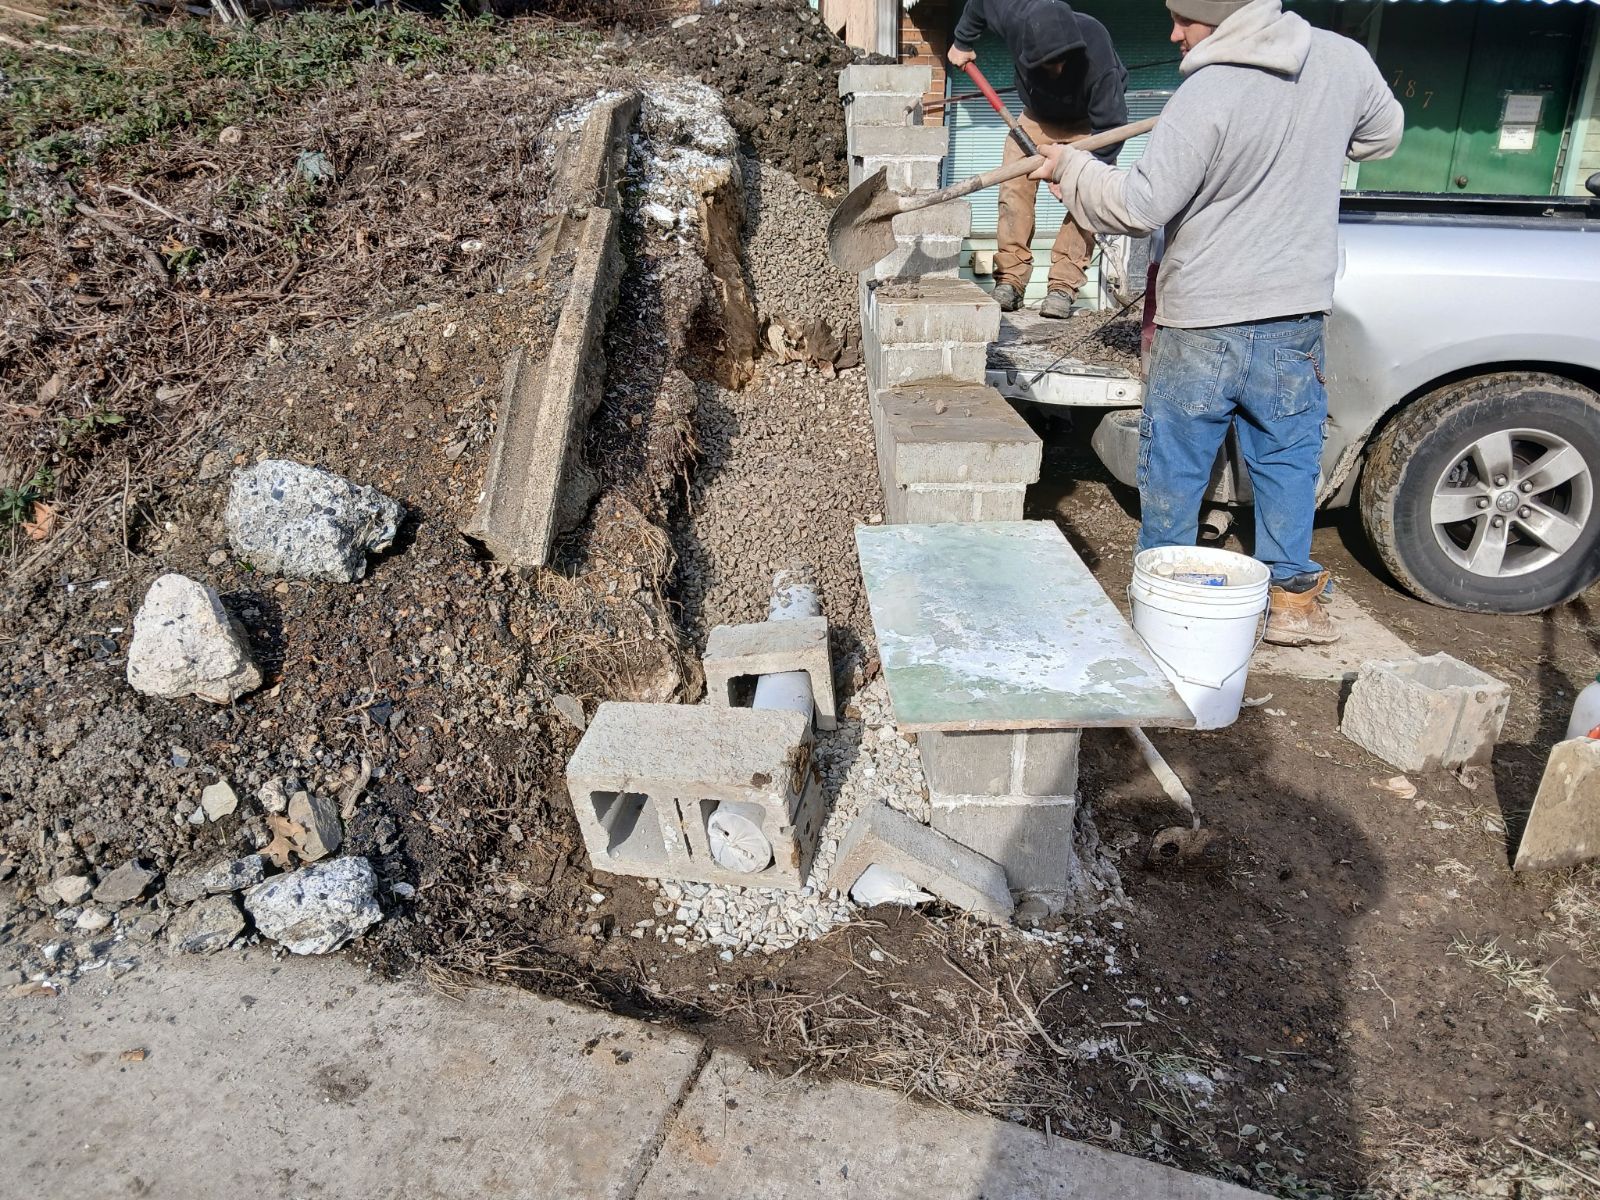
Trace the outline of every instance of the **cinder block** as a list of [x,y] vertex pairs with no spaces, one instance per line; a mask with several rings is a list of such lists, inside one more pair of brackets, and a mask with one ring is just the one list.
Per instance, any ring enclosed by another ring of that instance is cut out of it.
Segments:
[[1552,748],[1534,804],[1516,854],[1515,871],[1560,869],[1600,859],[1600,741],[1584,737],[1558,743]]
[[958,843],[1002,865],[1010,890],[1020,892],[1070,892],[1076,877],[1074,841],[1075,797],[1069,796],[1050,798],[997,798],[981,804],[970,797],[949,801],[933,796],[931,811],[933,828]]
[[845,97],[845,118],[847,129],[855,127],[921,125],[923,116],[922,98],[920,94],[913,96],[900,92],[885,93],[857,93]]
[[[568,792],[594,868],[611,873],[741,886],[799,889],[807,879],[824,813],[821,783],[812,760],[811,724],[803,714],[787,711],[607,702],[600,706],[566,769]],[[772,864],[755,873],[730,872],[711,859],[706,823],[721,801],[758,823],[775,850]]]
[[858,64],[850,66],[840,73],[837,93],[842,97],[849,95],[859,96],[869,93],[895,93],[918,97],[932,89],[932,66],[870,65]]
[[852,189],[869,179],[881,169],[885,172],[887,189],[900,195],[911,195],[934,191],[940,186],[941,159],[929,157],[861,157],[851,156],[850,161],[850,185]]
[[956,907],[995,923],[1008,922],[1014,909],[1003,869],[996,863],[880,802],[872,802],[846,833],[829,880],[829,887],[846,893],[870,866],[877,864],[906,876],[921,888]]
[[884,346],[907,343],[973,343],[985,347],[999,336],[1000,309],[989,293],[970,280],[934,279],[903,283],[886,283],[873,290],[870,307],[871,324],[878,339]]
[[925,235],[961,239],[968,237],[971,231],[971,204],[965,200],[953,200],[944,203],[899,214],[891,218],[891,225],[897,236]]
[[710,704],[725,707],[733,706],[741,680],[789,671],[804,671],[810,679],[819,730],[837,729],[836,704],[829,651],[827,619],[820,616],[777,620],[733,626],[717,626],[711,630],[702,661]]
[[872,279],[891,282],[907,282],[935,276],[953,277],[959,275],[961,239],[934,237],[930,235],[896,236],[896,250],[869,269]]
[[915,383],[938,381],[982,384],[986,377],[987,344],[982,342],[908,343],[882,344],[872,340],[876,368],[869,382],[879,389]]
[[1400,770],[1421,772],[1490,762],[1510,704],[1508,685],[1444,653],[1413,660],[1364,664],[1352,688],[1341,723],[1341,733]]
[[912,485],[908,487],[894,487],[895,501],[886,503],[889,524],[973,523],[988,520],[1022,520],[1025,488],[999,488],[968,485],[941,486],[935,485]]
[[969,520],[976,522],[1024,520],[1026,486],[1007,487],[974,488],[972,495],[972,514]]
[[851,158],[893,160],[907,158],[941,160],[947,151],[949,132],[943,126],[901,125],[852,125],[847,131],[847,149]]
[[1039,479],[1042,457],[1042,440],[996,389],[980,385],[938,382],[923,382],[881,390],[878,397],[895,479],[900,485],[996,483],[1010,485],[1034,483]]
[[924,732],[918,736],[918,746],[929,788],[937,803],[953,804],[969,798],[974,800],[1029,797],[1070,798],[1076,793],[1080,733],[1076,729],[966,732]]

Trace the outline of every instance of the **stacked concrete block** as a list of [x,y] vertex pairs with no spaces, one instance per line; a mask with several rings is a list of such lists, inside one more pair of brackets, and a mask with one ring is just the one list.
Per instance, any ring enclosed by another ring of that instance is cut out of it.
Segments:
[[929,788],[933,829],[1001,864],[1012,891],[1051,894],[1070,890],[1076,871],[1073,846],[1080,733],[1076,730],[999,731],[922,733],[917,740]]
[[815,724],[821,730],[837,729],[836,703],[828,641],[828,622],[823,616],[782,619],[735,626],[718,626],[711,629],[702,661],[710,704],[726,708],[741,703],[741,683],[753,688],[757,679],[763,675],[800,671],[808,675],[815,704]]
[[1341,733],[1400,770],[1423,772],[1489,762],[1502,731],[1509,703],[1509,688],[1504,682],[1443,653],[1412,660],[1364,664],[1349,696],[1341,723]]
[[940,187],[942,164],[948,143],[948,131],[941,126],[908,125],[896,126],[849,125],[847,129],[847,149],[850,165],[850,183],[853,188],[881,171],[885,173],[887,187],[896,194],[909,195],[934,191]]
[[[938,187],[940,166],[948,144],[948,131],[941,126],[922,126],[922,93],[913,89],[932,81],[929,67],[851,67],[841,74],[840,93],[843,100],[852,186],[871,176],[879,166],[886,168],[888,185],[899,193],[926,191]],[[863,288],[878,280],[918,278],[929,275],[956,275],[959,267],[961,244],[970,231],[971,211],[967,201],[955,201],[935,208],[901,215],[894,220],[897,250],[863,274]]]
[[998,864],[882,803],[873,802],[851,826],[841,843],[828,886],[847,893],[869,867],[876,865],[904,876],[919,887],[954,906],[996,923],[1009,920],[1014,910],[1004,871]]
[[887,517],[892,524],[1022,520],[1026,488],[1040,477],[1042,441],[997,390],[984,386],[938,382],[907,385],[882,391],[875,398],[877,449]]
[[938,379],[980,384],[986,379],[988,344],[999,335],[999,305],[977,284],[957,278],[936,277],[907,282],[882,284],[872,289],[864,315],[863,330],[870,384],[875,390]]
[[[790,711],[608,702],[600,706],[566,769],[568,790],[594,869],[610,873],[738,886],[797,890],[806,883],[824,814],[822,787],[813,762],[811,723],[803,714]],[[773,861],[762,870],[746,873],[720,867],[712,857],[708,822],[721,805],[757,824],[773,849]]]

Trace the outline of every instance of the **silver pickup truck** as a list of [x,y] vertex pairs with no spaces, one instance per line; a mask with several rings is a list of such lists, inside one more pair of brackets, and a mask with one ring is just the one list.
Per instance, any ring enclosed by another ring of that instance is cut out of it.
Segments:
[[[1600,178],[1599,174],[1587,184],[1598,199],[1351,195],[1342,204],[1339,271],[1327,343],[1329,415],[1320,494],[1325,507],[1358,505],[1367,535],[1396,580],[1421,599],[1453,608],[1511,613],[1535,612],[1570,599],[1600,578]],[[1091,441],[1112,476],[1135,485],[1139,411],[1124,407],[1143,392],[1134,381],[1082,364],[1055,378],[1056,402],[1109,408]],[[1241,462],[1223,450],[1210,499],[1219,506],[1250,502],[1249,480]],[[1051,403],[1043,385],[996,367],[992,358],[990,380],[1014,398]]]

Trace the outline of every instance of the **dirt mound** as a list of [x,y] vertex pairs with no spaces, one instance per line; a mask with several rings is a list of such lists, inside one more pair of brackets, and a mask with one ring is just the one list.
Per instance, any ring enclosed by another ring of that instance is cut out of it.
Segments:
[[639,46],[635,52],[669,68],[695,74],[724,93],[729,115],[742,140],[765,162],[784,168],[807,186],[826,195],[842,194],[849,182],[845,135],[837,89],[838,74],[855,59],[855,52],[831,34],[803,0],[738,0],[708,12],[680,18]]

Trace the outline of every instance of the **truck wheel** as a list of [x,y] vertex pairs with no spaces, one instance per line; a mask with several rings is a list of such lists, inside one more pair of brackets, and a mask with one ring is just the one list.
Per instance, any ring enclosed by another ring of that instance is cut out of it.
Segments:
[[1538,612],[1574,597],[1600,577],[1600,395],[1567,379],[1537,373],[1506,373],[1477,378],[1430,393],[1407,407],[1383,429],[1370,446],[1359,495],[1366,533],[1386,565],[1403,586],[1423,600],[1457,609],[1510,613]]

